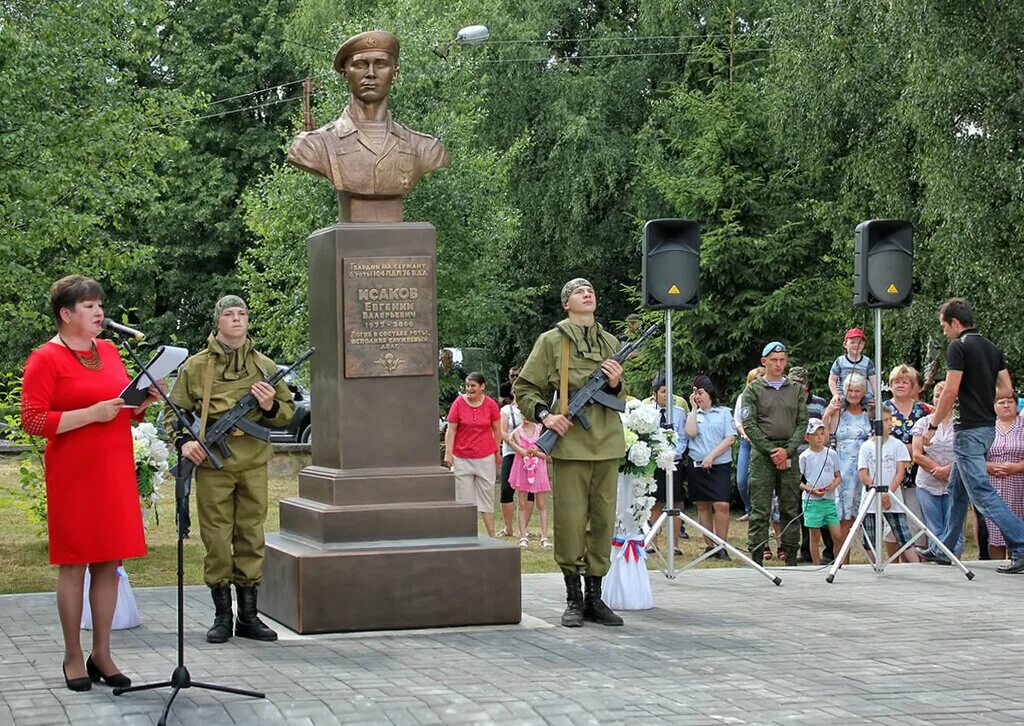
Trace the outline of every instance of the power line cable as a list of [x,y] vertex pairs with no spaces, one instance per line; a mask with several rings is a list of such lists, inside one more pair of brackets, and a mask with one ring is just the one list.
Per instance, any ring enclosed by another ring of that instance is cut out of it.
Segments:
[[303,78],[275,85],[265,88],[238,95],[214,99],[208,102],[206,106],[211,106],[233,100],[235,100],[262,93],[276,90],[303,83],[305,79]]
[[[570,61],[594,59],[631,58],[695,55],[698,51],[693,50],[687,51],[672,51],[645,53],[599,54],[577,55],[560,55],[554,54],[546,57],[495,59],[481,59],[476,62],[488,64],[514,63],[518,62],[531,63],[542,63],[562,61]],[[773,48],[744,48],[734,51],[738,54],[757,52],[770,52]]]

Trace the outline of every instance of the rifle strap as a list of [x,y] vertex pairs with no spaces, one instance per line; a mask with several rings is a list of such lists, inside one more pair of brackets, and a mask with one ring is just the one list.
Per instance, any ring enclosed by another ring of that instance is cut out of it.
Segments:
[[203,396],[201,406],[201,413],[199,435],[201,439],[205,441],[206,428],[209,412],[209,406],[212,389],[213,376],[215,363],[215,356],[209,355],[203,386]]
[[570,340],[568,336],[563,333],[561,351],[559,390],[559,413],[563,416],[568,415],[569,364]]

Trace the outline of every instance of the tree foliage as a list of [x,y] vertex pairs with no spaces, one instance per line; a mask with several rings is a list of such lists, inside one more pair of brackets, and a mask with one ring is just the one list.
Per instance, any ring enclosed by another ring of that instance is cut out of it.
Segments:
[[112,293],[130,286],[130,280],[154,271],[154,248],[136,241],[131,222],[136,210],[158,204],[166,185],[157,164],[182,148],[182,139],[163,129],[186,115],[190,101],[176,90],[148,85],[158,43],[152,27],[161,15],[160,3],[143,0],[126,5],[90,0],[75,2],[56,1],[5,3],[0,28],[0,129],[4,142],[0,176],[0,315],[5,321],[0,337],[3,367],[17,367],[51,327],[47,292],[54,279],[72,272],[90,274],[104,282]]
[[[34,1],[0,5],[0,85],[8,102],[0,110],[5,162],[0,169],[0,211],[6,244],[0,253],[0,310],[9,321],[1,348],[10,367],[43,337],[46,287],[57,276],[73,270],[97,274],[111,289],[111,303],[152,322],[159,336],[198,340],[208,331],[207,310],[217,295],[244,284],[265,346],[282,355],[306,347],[305,237],[337,218],[329,184],[283,165],[284,151],[300,126],[299,108],[282,85],[309,72],[318,82],[315,111],[321,125],[340,113],[346,93],[330,62],[341,38],[376,26],[396,31],[402,40],[401,75],[391,102],[396,119],[445,140],[453,166],[426,177],[406,202],[406,218],[433,222],[439,233],[439,323],[444,344],[487,347],[506,363],[521,362],[536,335],[559,317],[558,290],[566,279],[583,274],[598,288],[601,321],[615,323],[639,307],[640,237],[644,220],[684,216],[702,224],[702,302],[675,317],[677,374],[708,372],[727,389],[739,382],[767,339],[784,339],[819,387],[849,325],[870,328],[870,313],[852,308],[853,229],[866,218],[907,218],[915,227],[915,302],[909,309],[884,313],[884,368],[903,360],[923,367],[942,353],[934,309],[946,297],[963,294],[975,303],[982,329],[1006,349],[1013,372],[1024,373],[1024,335],[1011,302],[1021,295],[1024,116],[1024,5],[998,0],[807,2],[799,0],[626,0],[585,4],[572,0],[488,0],[481,4],[404,0],[388,4],[319,0],[135,0],[127,4]],[[450,48],[445,61],[436,55],[463,25],[488,23],[493,39],[484,46]],[[660,365],[653,349],[632,365],[639,380]],[[251,102],[274,104],[182,125],[186,118],[240,108]],[[210,104],[211,99],[270,88],[236,105]]]

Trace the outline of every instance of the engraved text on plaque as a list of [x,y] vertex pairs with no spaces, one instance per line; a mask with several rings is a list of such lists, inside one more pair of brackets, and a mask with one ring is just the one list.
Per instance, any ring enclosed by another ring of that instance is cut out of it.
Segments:
[[346,378],[393,376],[433,375],[436,369],[437,351],[433,340],[436,323],[433,262],[431,256],[404,256],[400,257],[344,257],[344,345]]

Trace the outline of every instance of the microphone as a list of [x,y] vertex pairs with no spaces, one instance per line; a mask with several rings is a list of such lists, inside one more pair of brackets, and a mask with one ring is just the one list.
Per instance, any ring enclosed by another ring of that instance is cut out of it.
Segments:
[[115,332],[123,336],[135,339],[137,341],[141,341],[146,335],[138,330],[116,322],[109,318],[105,318],[103,322],[103,327],[108,330]]

